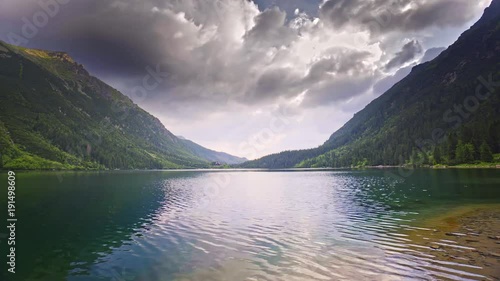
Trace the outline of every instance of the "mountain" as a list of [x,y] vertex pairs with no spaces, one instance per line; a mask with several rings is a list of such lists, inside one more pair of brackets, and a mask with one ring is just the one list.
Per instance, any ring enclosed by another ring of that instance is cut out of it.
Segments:
[[[142,109],[121,93],[88,73],[84,68],[65,53],[31,49],[13,46],[0,41],[0,168],[9,169],[143,169],[209,167],[214,154],[206,158],[209,150],[179,139],[164,127],[159,120]],[[228,154],[226,159],[232,159]]]
[[359,112],[321,146],[312,149],[296,151],[287,151],[244,163],[242,167],[263,168],[315,167],[343,167],[368,165],[439,164],[458,164],[492,160],[492,153],[500,153],[500,104],[499,100],[500,74],[500,0],[494,0],[490,6],[486,9],[482,18],[467,31],[463,33],[457,41],[433,60],[414,67],[410,74]]
[[221,164],[230,164],[228,165],[239,164],[248,161],[248,159],[234,156],[229,154],[208,149],[189,140],[181,136],[177,136],[188,150],[198,157],[205,159],[211,162],[217,162]]

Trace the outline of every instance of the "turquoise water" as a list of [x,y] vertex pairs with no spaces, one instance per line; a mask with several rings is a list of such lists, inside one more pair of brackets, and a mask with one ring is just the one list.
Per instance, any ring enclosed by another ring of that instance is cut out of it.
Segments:
[[[420,280],[436,279],[444,271],[451,280],[484,280],[480,269],[458,264],[435,263],[405,236],[404,231],[418,226],[421,220],[465,204],[500,203],[500,172],[496,170],[417,170],[408,177],[401,177],[397,170],[365,170],[360,171],[169,171],[30,173],[18,173],[16,180],[16,275],[8,274],[2,265],[3,280],[111,280],[115,281],[138,280]],[[0,234],[6,225],[6,196],[0,197]],[[6,240],[0,236],[0,264],[6,265]],[[5,195],[7,191],[7,176],[4,171],[0,177]]]

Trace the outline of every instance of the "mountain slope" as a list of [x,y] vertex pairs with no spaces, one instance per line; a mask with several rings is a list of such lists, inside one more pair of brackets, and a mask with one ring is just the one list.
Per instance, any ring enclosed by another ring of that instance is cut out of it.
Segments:
[[127,97],[98,79],[89,75],[83,67],[75,62],[65,53],[29,49],[15,46],[0,42],[0,168],[35,169],[101,169],[105,168],[136,169],[197,167],[209,167],[209,160],[194,154],[185,144],[163,126],[159,120],[140,108]]
[[225,163],[226,164],[241,164],[249,159],[234,156],[229,154],[208,149],[189,140],[179,136],[178,137],[188,150],[192,152],[195,155],[199,157],[207,160],[211,162],[217,162],[221,164]]
[[[500,77],[500,0],[494,0],[481,19],[467,31],[451,46],[434,60],[415,67],[409,75],[359,112],[320,147],[308,150],[283,152],[245,163],[244,167],[280,168],[295,167],[340,167],[364,165],[377,165],[426,164],[440,163],[455,164],[481,159],[481,151],[489,149],[495,153],[500,152],[500,109],[498,84]],[[466,147],[471,159],[463,159],[462,154],[456,154]],[[483,85],[477,93],[478,85]]]

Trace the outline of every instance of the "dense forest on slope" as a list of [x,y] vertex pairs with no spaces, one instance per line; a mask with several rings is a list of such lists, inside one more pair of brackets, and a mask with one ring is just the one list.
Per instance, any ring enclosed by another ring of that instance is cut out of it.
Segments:
[[373,165],[396,165],[455,164],[495,161],[493,154],[500,152],[500,0],[494,0],[481,19],[467,31],[451,46],[432,61],[416,66],[409,75],[367,106],[336,132],[321,147],[299,151],[287,151],[244,163],[242,167],[265,168],[311,167],[343,167]]
[[0,41],[0,168],[23,169],[141,169],[195,167],[209,167],[211,160],[203,158],[164,127],[159,120],[140,108],[124,95],[88,73],[81,65],[75,62],[65,53],[30,49],[13,46]]

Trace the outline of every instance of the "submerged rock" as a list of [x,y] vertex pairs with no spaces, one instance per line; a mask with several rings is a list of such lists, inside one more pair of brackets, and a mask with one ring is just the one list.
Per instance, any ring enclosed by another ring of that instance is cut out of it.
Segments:
[[466,239],[466,242],[472,243],[479,242],[479,240],[471,239]]
[[491,252],[490,254],[489,252],[489,255],[496,258],[500,258],[500,254]]

